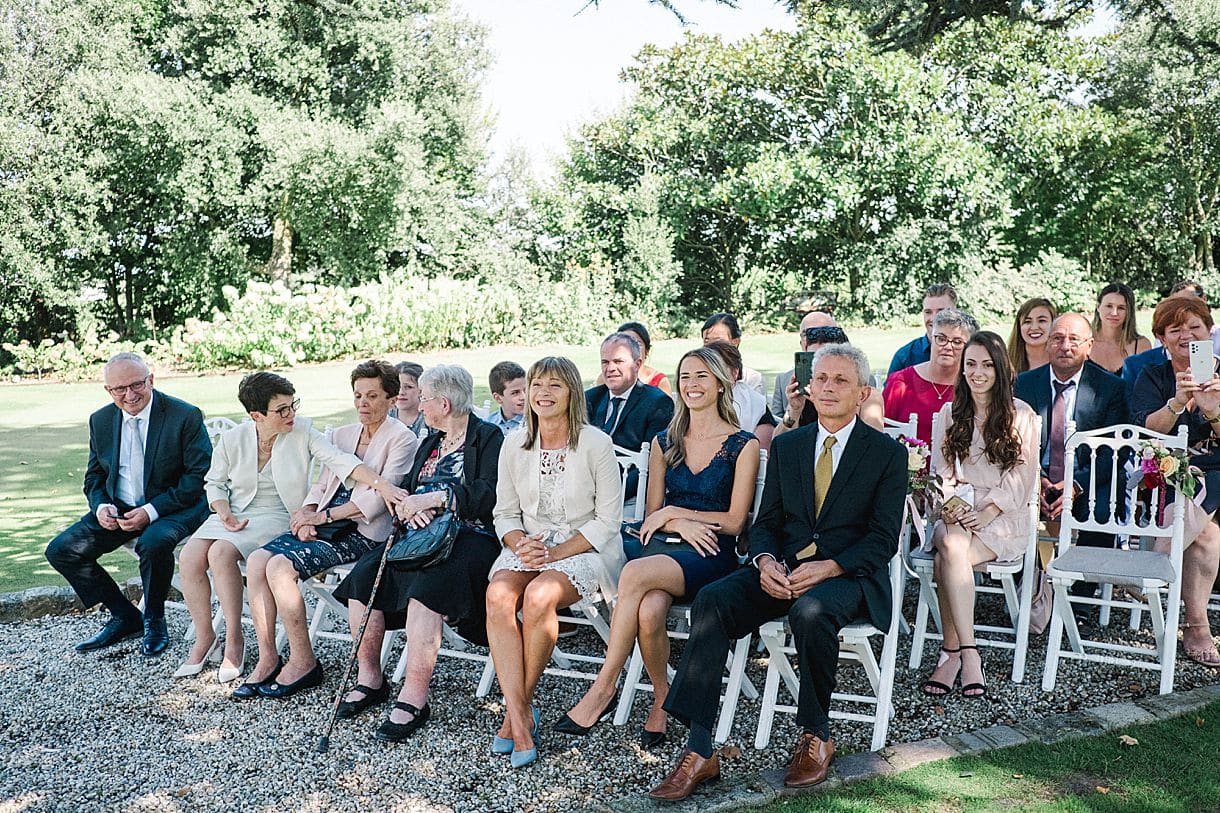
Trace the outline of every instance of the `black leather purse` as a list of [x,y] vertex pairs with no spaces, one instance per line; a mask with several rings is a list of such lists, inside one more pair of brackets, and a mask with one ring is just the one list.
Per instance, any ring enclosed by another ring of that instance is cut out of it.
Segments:
[[[632,560],[648,556],[683,551],[689,551],[701,557],[706,556],[683,539],[679,535],[658,531],[652,535],[648,545],[625,545],[625,552],[627,560]],[[638,544],[640,541],[640,529],[642,525],[642,520],[622,523],[622,532],[625,537],[632,537]]]
[[392,542],[386,558],[387,562],[399,569],[423,569],[443,562],[450,556],[459,528],[459,519],[452,511],[446,510],[439,514],[427,525],[422,528],[403,527]]

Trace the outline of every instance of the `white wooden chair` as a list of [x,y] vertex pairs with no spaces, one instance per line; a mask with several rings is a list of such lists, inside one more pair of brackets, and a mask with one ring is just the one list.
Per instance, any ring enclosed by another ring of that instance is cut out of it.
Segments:
[[[714,737],[716,742],[726,742],[730,736],[740,695],[744,693],[749,700],[756,700],[759,695],[756,687],[745,677],[745,673],[752,635],[748,634],[735,641],[726,664],[725,691],[721,699],[721,709]],[[613,721],[615,725],[625,725],[629,718],[637,691],[653,691],[652,685],[646,678],[642,654],[637,643],[627,665],[626,674]],[[688,640],[691,620],[691,604],[674,604],[670,609],[667,621],[675,625],[666,632],[670,638],[676,640]],[[767,451],[760,449],[760,461],[751,513],[751,517],[756,516],[760,506],[766,471]],[[674,672],[673,667],[667,667],[668,676],[672,679]],[[647,469],[647,454],[643,464]]]
[[622,484],[625,496],[629,472],[634,468],[638,473],[638,482],[636,496],[629,499],[624,496],[624,508],[623,521],[628,522],[643,520],[646,500],[645,498],[649,476],[648,465],[651,441],[642,443],[639,450],[635,451],[615,445],[614,452],[620,467]]
[[481,407],[472,407],[471,412],[477,417],[482,420],[487,420],[493,410],[494,402],[490,399],[485,399]]
[[[1141,525],[1134,510],[1121,519],[1114,510],[1124,493],[1120,484],[1126,480],[1119,452],[1130,449],[1138,458],[1140,440],[1156,440],[1170,450],[1187,450],[1187,429],[1182,426],[1174,437],[1128,424],[1079,433],[1071,420],[1066,427],[1065,471],[1073,471],[1079,447],[1088,447],[1094,461],[1090,474],[1087,518],[1081,522],[1070,510],[1062,513],[1057,553],[1046,568],[1054,593],[1042,687],[1046,692],[1055,689],[1059,659],[1068,658],[1160,671],[1160,694],[1172,692],[1175,666],[1182,571],[1184,496],[1177,490],[1163,517],[1147,516]],[[1072,609],[1072,603],[1148,610],[1157,645],[1153,648],[1082,639]],[[1073,531],[1081,530],[1168,539],[1169,552],[1080,547],[1073,544]],[[1102,495],[1110,508],[1107,522],[1096,520],[1098,450],[1111,449],[1110,493]],[[1069,589],[1077,580],[1128,587],[1127,597],[1118,599],[1104,592],[1101,598],[1069,595]],[[1156,506],[1166,496],[1160,488],[1150,494],[1150,504]],[[1063,636],[1066,631],[1069,647],[1063,649]]]
[[[907,421],[900,421],[896,419],[884,418],[883,425],[883,432],[897,441],[903,438],[917,438],[919,422],[919,417],[917,413],[911,412]],[[910,513],[912,523],[918,522],[922,525],[927,525],[919,513],[913,497],[907,496],[907,509]],[[900,617],[900,630],[905,633],[911,629],[905,617]],[[909,572],[904,570],[903,579],[905,592],[905,581]]]
[[[1022,683],[1026,667],[1032,594],[1037,554],[1037,528],[1039,512],[1040,479],[1036,476],[1025,508],[1029,518],[1029,532],[1023,553],[1019,558],[1003,562],[991,561],[976,566],[975,573],[991,581],[976,585],[976,594],[1003,596],[1009,625],[1001,625],[974,623],[977,645],[1013,650],[1012,681]],[[909,565],[920,583],[909,665],[913,670],[920,667],[926,640],[943,640],[936,585],[933,576],[933,554],[913,547],[908,556]],[[1041,419],[1036,417],[1034,431],[1041,437]],[[928,630],[929,614],[934,618],[935,630]],[[1019,590],[1015,579],[1020,574]]]
[[[892,595],[890,624],[888,630],[880,630],[864,619],[844,627],[839,636],[840,644],[839,659],[859,662],[864,670],[872,690],[872,696],[837,692],[832,695],[832,702],[855,704],[869,710],[865,712],[843,711],[833,707],[829,711],[830,718],[873,723],[870,748],[877,751],[887,743],[889,721],[893,713],[892,698],[896,667],[897,644],[903,595],[904,573],[901,547],[888,563]],[[789,658],[796,653],[787,619],[782,619],[763,624],[759,631],[769,653],[768,668],[754,747],[761,749],[769,744],[775,712],[795,713],[799,692],[799,679]],[[793,701],[791,705],[778,704],[778,691],[781,678]],[[876,658],[871,642],[873,636],[883,636],[880,661]],[[904,513],[904,525],[912,519]]]

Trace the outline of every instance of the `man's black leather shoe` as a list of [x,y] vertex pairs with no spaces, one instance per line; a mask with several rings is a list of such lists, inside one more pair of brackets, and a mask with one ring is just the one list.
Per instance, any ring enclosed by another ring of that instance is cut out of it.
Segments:
[[160,655],[167,647],[169,641],[167,627],[164,617],[145,617],[144,622],[144,633],[141,647],[141,651],[144,656],[153,656]]
[[79,652],[88,652],[102,649],[138,635],[142,632],[142,624],[138,621],[130,621],[112,617],[96,635],[76,645],[75,649]]

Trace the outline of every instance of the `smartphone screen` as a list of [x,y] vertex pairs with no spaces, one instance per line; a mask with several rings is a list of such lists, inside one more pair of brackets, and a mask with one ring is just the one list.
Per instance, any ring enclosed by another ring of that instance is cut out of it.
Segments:
[[799,351],[794,354],[794,378],[802,392],[806,391],[812,377],[812,373],[813,359],[816,353],[811,351]]
[[1189,346],[1189,354],[1191,375],[1196,384],[1202,384],[1212,380],[1214,368],[1212,341],[1207,341],[1190,341]]

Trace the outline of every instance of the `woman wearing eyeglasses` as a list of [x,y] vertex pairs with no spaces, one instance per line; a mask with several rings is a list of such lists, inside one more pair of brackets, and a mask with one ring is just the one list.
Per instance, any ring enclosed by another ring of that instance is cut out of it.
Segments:
[[[259,372],[244,377],[237,393],[251,420],[219,436],[204,484],[212,514],[186,543],[179,560],[184,598],[196,629],[196,641],[186,661],[174,673],[178,678],[198,674],[217,645],[217,637],[212,628],[210,569],[225,624],[225,647],[217,679],[225,684],[241,675],[246,654],[242,626],[243,582],[238,563],[271,539],[291,530],[291,514],[301,508],[308,492],[310,463],[315,458],[340,478],[371,487],[386,500],[396,500],[402,492],[351,454],[340,451],[312,426],[310,419],[296,416],[299,405],[292,383],[275,373]],[[269,681],[276,675],[262,676]]]
[[931,442],[933,417],[946,404],[952,402],[959,374],[964,347],[979,327],[971,316],[955,308],[940,310],[933,318],[930,360],[898,371],[885,379],[883,395],[885,417],[905,422],[913,412],[918,416],[918,438],[927,443]]

